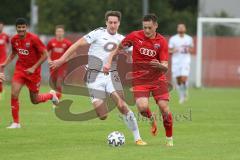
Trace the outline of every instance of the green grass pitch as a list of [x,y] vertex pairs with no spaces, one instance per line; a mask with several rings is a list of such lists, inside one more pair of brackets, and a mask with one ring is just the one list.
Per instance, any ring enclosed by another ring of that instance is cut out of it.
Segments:
[[[0,160],[73,160],[77,159],[88,160],[140,160],[144,159],[155,160],[240,160],[240,89],[190,89],[190,100],[183,105],[178,105],[177,95],[175,91],[171,92],[171,100],[170,104],[174,117],[174,147],[170,148],[165,147],[165,138],[162,123],[159,119],[159,133],[157,137],[151,136],[149,123],[140,117],[137,117],[141,134],[143,139],[148,142],[148,146],[135,146],[132,135],[121,120],[116,109],[110,113],[107,120],[101,121],[97,119],[81,122],[68,122],[58,119],[55,115],[51,102],[47,102],[39,105],[31,105],[28,92],[26,88],[22,90],[20,98],[20,116],[22,128],[14,130],[7,130],[6,127],[11,123],[10,98],[10,86],[7,85],[4,98],[0,103]],[[115,129],[124,133],[126,138],[126,144],[119,148],[114,148],[107,145],[106,140],[107,135]],[[63,97],[75,100],[71,111],[77,113],[88,110],[92,108],[89,99],[85,97],[67,95]],[[157,107],[151,99],[151,108],[156,111]],[[42,87],[40,92],[47,92],[49,87]],[[136,114],[136,107],[130,106]]]

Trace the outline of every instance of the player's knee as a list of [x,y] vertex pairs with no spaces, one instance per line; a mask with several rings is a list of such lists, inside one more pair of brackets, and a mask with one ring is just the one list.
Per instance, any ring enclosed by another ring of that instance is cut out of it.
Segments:
[[160,109],[162,113],[168,113],[169,112],[169,108],[168,105],[164,105],[160,106]]
[[118,102],[118,107],[119,111],[123,114],[125,114],[129,112],[129,109],[126,103],[127,102],[124,102],[123,100]]
[[140,114],[144,117],[148,117],[148,113],[145,111],[140,111]]
[[137,105],[139,113],[143,116],[146,117],[146,111],[148,107],[148,105],[139,104],[141,105]]
[[124,108],[128,108],[127,107],[124,101],[123,102],[122,100],[118,102],[117,105],[120,110],[124,110]]
[[34,104],[38,104],[39,102],[35,99],[31,99],[31,103]]
[[18,95],[17,94],[13,94],[12,92],[11,97],[12,98],[17,99],[18,97]]

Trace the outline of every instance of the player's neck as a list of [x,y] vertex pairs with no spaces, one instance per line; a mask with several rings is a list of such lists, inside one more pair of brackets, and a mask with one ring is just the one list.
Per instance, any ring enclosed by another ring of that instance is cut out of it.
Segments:
[[61,41],[65,38],[61,37],[56,37],[56,38],[57,41]]
[[118,33],[117,32],[113,33],[111,33],[108,29],[107,31],[110,35],[114,35]]
[[149,36],[149,39],[153,39],[156,38],[157,34],[157,32],[156,32],[154,33],[153,34],[150,38]]
[[179,35],[181,38],[184,37],[185,34],[183,33],[179,33]]

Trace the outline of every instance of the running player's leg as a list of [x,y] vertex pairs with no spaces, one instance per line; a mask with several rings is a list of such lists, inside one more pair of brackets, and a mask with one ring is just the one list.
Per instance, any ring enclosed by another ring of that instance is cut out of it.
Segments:
[[[105,104],[106,95],[104,83],[105,83],[104,76],[104,75],[99,72],[93,71],[89,71],[85,74],[87,74],[86,84],[88,88],[89,93],[91,100],[92,103],[96,113],[99,118],[99,119],[104,120],[107,118],[108,110],[106,103]],[[97,77],[98,74],[98,79]]]
[[3,90],[3,84],[1,80],[0,83],[0,102],[2,99],[3,94],[2,96]]
[[176,76],[177,82],[177,88],[179,95],[179,102],[181,105],[184,101],[184,95],[185,93],[184,84],[182,80],[182,76],[180,74],[177,78]]
[[26,86],[28,87],[30,95],[31,102],[34,104],[42,103],[48,101],[48,100],[52,100],[53,103],[56,104],[59,102],[57,93],[56,92],[52,90],[48,93],[45,93],[39,94],[40,85],[40,81],[41,81],[40,75],[31,75],[26,81]]
[[94,98],[93,100],[92,98],[92,103],[96,113],[100,120],[104,120],[107,119],[108,111],[108,109],[104,99],[100,99]]
[[162,115],[164,128],[165,128],[165,133],[167,142],[167,146],[172,146],[173,144],[173,137],[172,139],[173,131],[173,121],[172,114],[169,107],[168,103],[169,101],[168,85],[165,81],[161,81],[157,83],[160,86],[156,86],[154,90],[153,91],[153,95],[156,102],[159,107],[160,111]]
[[114,101],[123,117],[123,119],[128,128],[132,131],[134,138],[135,141],[137,145],[146,145],[146,142],[142,141],[139,131],[137,121],[134,114],[129,108],[127,104],[124,99],[124,95],[122,85],[120,79],[118,75],[118,72],[113,72],[109,75],[107,76],[105,84],[106,84],[106,92],[110,93],[110,95],[113,100]]
[[136,103],[138,110],[142,116],[146,117],[150,120],[151,128],[151,132],[153,136],[156,136],[157,134],[157,124],[156,115],[151,112],[149,105],[149,100],[150,92],[147,86],[135,86],[133,87],[134,93],[134,95]]
[[119,110],[123,117],[123,119],[128,128],[132,131],[134,138],[135,141],[137,145],[146,145],[146,142],[142,141],[139,130],[137,121],[134,114],[129,108],[127,104],[124,100],[123,92],[121,91],[115,91],[111,93],[111,96],[114,101],[116,104]]
[[24,82],[16,81],[13,80],[11,86],[11,109],[13,121],[13,123],[8,127],[7,128],[11,129],[20,128],[21,126],[20,127],[19,112],[19,95],[21,90],[24,85]]
[[179,102],[181,105],[184,101],[184,87],[182,83],[182,79],[181,76],[182,72],[181,65],[177,63],[173,64],[172,65],[172,77],[174,80],[177,92],[178,92],[179,98]]
[[181,80],[183,87],[184,101],[187,100],[188,92],[188,77],[190,73],[190,65],[191,64],[187,63],[183,65],[181,76]]
[[[3,83],[1,79],[0,80],[0,101],[2,99],[3,95],[2,96],[3,92]],[[0,65],[0,73],[3,74],[4,72],[3,66],[2,68]],[[3,62],[0,57],[0,64]],[[4,60],[5,62],[5,59]]]

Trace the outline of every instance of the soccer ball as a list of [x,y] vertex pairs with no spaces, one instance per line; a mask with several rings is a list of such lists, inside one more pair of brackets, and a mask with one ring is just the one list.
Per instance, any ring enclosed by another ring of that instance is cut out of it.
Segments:
[[125,142],[125,138],[124,134],[118,131],[114,131],[110,133],[107,138],[108,144],[114,147],[118,147],[123,145]]

